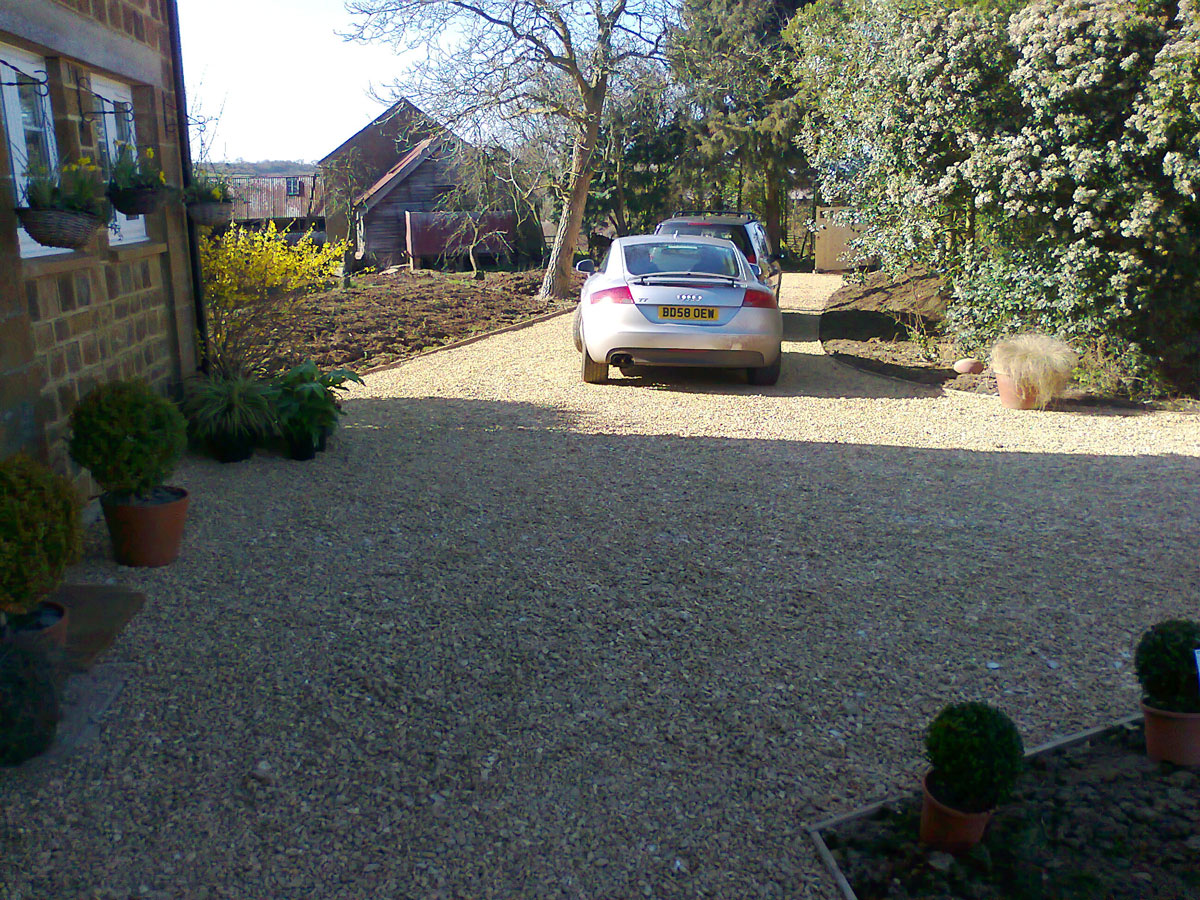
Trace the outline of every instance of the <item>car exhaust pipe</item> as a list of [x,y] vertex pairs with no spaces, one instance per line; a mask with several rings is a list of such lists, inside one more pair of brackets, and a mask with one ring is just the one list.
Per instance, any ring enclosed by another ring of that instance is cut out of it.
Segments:
[[611,364],[620,367],[628,367],[633,365],[633,359],[631,355],[627,354],[614,354],[611,360]]

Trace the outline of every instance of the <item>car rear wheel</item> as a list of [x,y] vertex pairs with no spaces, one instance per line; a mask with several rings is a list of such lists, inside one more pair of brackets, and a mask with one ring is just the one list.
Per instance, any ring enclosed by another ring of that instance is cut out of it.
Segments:
[[749,384],[757,386],[767,386],[776,384],[780,376],[782,357],[780,353],[773,364],[762,367],[752,367],[747,370]]
[[582,334],[581,329],[582,325],[581,318],[582,310],[578,306],[574,315],[572,333],[574,345],[577,352],[583,351]]
[[589,384],[604,384],[608,381],[609,367],[606,363],[599,363],[592,360],[585,345],[582,351],[582,380]]

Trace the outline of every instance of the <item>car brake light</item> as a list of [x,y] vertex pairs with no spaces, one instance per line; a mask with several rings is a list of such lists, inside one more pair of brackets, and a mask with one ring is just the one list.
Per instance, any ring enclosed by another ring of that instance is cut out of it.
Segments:
[[626,304],[633,303],[633,297],[630,289],[626,286],[620,286],[595,292],[591,296],[589,302],[593,304],[598,303],[619,303]]
[[755,254],[751,252],[746,254],[747,261],[751,264],[756,264],[757,260]]
[[750,287],[745,290],[742,306],[749,307],[771,309],[777,308],[777,303],[774,294],[768,290],[754,287]]

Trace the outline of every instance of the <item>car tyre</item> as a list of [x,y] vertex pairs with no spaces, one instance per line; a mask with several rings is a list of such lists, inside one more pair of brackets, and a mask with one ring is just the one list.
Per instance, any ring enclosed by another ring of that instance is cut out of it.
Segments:
[[582,350],[582,380],[589,384],[603,384],[607,383],[609,372],[609,366],[605,363],[599,363],[592,360],[585,345]]
[[748,380],[751,385],[760,386],[767,386],[774,385],[778,382],[781,372],[782,354],[779,354],[773,364],[762,367],[752,367],[747,370]]
[[582,310],[578,306],[574,315],[573,322],[572,335],[575,348],[577,352],[583,352],[582,333]]

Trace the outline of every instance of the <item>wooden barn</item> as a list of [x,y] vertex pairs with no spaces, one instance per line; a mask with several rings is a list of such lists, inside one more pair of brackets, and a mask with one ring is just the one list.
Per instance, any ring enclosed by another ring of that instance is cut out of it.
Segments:
[[302,233],[310,228],[319,232],[324,231],[324,186],[319,174],[291,175],[231,175],[226,178],[235,197],[233,220],[241,224],[250,225],[264,225],[270,221],[280,228]]
[[[444,264],[449,257],[465,258],[464,236],[478,231],[481,224],[499,226],[501,219],[471,211],[446,212],[447,198],[454,194],[458,185],[457,159],[464,147],[458,139],[407,101],[400,101],[320,161],[326,231],[331,240],[347,238],[352,248],[348,265],[386,267],[405,264],[414,266]],[[476,254],[493,259],[508,255],[519,240],[514,216],[511,225],[504,229],[504,240],[489,239],[473,241]],[[540,249],[525,246],[537,242],[524,239],[521,244],[523,256],[540,254]],[[439,235],[447,239],[434,247]]]

